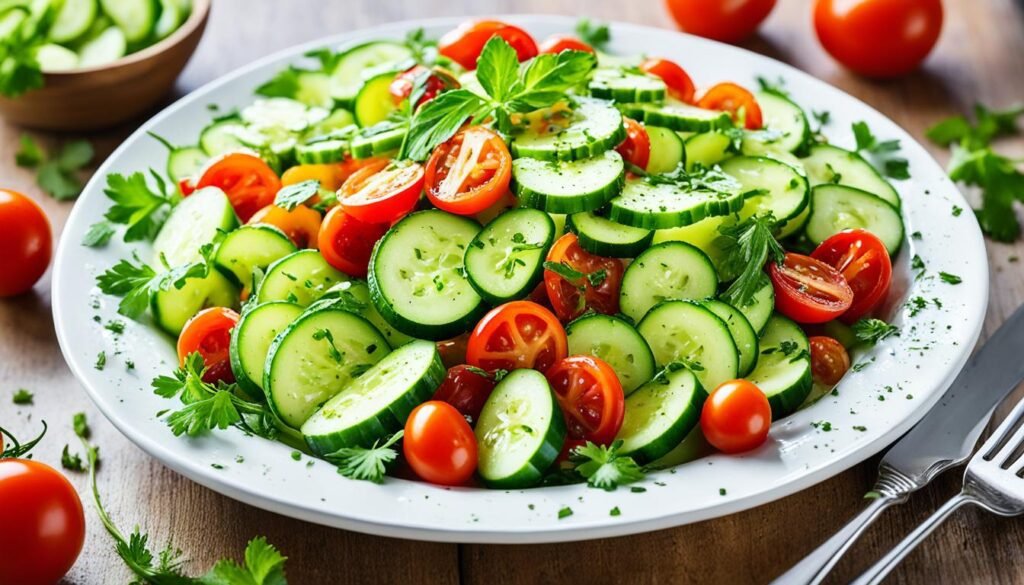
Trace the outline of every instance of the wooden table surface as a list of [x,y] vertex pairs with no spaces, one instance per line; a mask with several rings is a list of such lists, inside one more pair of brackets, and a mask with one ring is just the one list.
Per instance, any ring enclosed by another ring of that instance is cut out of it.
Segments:
[[[0,302],[0,424],[27,437],[44,418],[52,430],[35,457],[56,465],[64,443],[74,443],[70,425],[72,413],[87,412],[104,459],[99,482],[109,511],[125,530],[139,522],[160,544],[170,537],[192,559],[187,566],[198,573],[223,556],[239,557],[249,537],[264,534],[290,558],[286,569],[292,583],[647,583],[762,583],[781,573],[828,536],[863,506],[862,496],[872,485],[877,457],[798,494],[746,512],[711,521],[644,535],[577,543],[532,546],[454,545],[394,540],[326,528],[275,515],[228,499],[178,476],[128,442],[99,415],[63,362],[51,324],[48,275],[29,296]],[[923,70],[903,80],[880,83],[859,79],[835,65],[818,45],[811,29],[810,0],[782,0],[748,47],[796,66],[868,102],[919,137],[929,125],[944,116],[967,109],[975,100],[1000,107],[1024,98],[1024,8],[1011,0],[946,0],[946,26],[938,47]],[[569,14],[671,27],[660,1],[650,0],[335,0],[216,0],[207,34],[176,88],[181,95],[262,55],[322,36],[396,20],[438,16],[524,12]],[[1023,583],[1024,521],[999,519],[968,508],[959,512],[904,562],[891,579],[895,583]],[[875,559],[959,488],[959,471],[950,472],[877,524],[836,569],[835,582],[846,582]],[[71,477],[85,500],[88,529],[85,549],[66,581],[84,584],[128,582],[128,577],[93,509],[83,473]],[[1024,272],[1010,258],[1024,253],[1024,245],[987,245],[993,283],[985,332],[990,333],[1024,298]],[[54,202],[38,190],[30,173],[14,167],[13,156],[20,130],[0,123],[0,183],[40,200],[58,232],[72,204]],[[127,127],[91,136],[101,161],[133,128]],[[9,395],[22,386],[36,393],[34,406],[13,407]],[[1024,155],[1024,141],[1006,143],[1009,151]],[[948,153],[932,148],[942,163]]]

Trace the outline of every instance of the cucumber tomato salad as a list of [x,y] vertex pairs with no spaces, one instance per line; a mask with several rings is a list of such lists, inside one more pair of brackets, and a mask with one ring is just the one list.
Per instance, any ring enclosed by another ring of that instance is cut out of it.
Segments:
[[[119,311],[133,319],[148,311],[155,325],[177,340],[179,369],[153,381],[156,393],[183,403],[163,414],[175,435],[194,435],[235,426],[334,463],[344,476],[380,482],[387,473],[440,484],[516,488],[577,481],[608,489],[715,449],[732,454],[763,444],[771,425],[833,387],[851,365],[847,347],[892,333],[873,313],[887,298],[894,256],[904,238],[898,192],[862,154],[833,146],[819,133],[826,115],[808,116],[779,83],[695,85],[682,66],[664,58],[609,55],[600,49],[607,30],[552,37],[539,44],[524,30],[499,21],[473,21],[432,42],[419,31],[402,40],[383,40],[308,55],[317,67],[287,69],[260,87],[250,105],[212,121],[189,147],[171,146],[165,174],[110,175],[106,193],[115,202],[91,243],[110,238],[113,224],[126,224],[125,241],[153,239],[154,256],[126,258],[98,278],[102,292],[122,297]],[[869,137],[877,153],[894,150],[855,124],[858,146]]]

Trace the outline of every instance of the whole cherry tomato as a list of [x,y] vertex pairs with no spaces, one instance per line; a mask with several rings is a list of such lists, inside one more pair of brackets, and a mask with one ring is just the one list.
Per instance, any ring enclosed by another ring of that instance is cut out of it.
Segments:
[[516,52],[519,62],[538,56],[538,47],[530,35],[520,28],[500,21],[490,20],[468,21],[442,36],[438,45],[439,52],[469,70],[474,70],[478,59],[488,41],[493,37],[497,36],[509,43]]
[[186,358],[191,354],[197,352],[202,356],[206,369],[202,379],[206,382],[213,383],[219,381],[234,382],[235,378],[230,365],[230,355],[229,351],[231,332],[237,324],[240,317],[234,310],[221,307],[212,307],[201,311],[195,315],[186,323],[179,336],[177,346],[179,365],[184,365]]
[[40,207],[31,199],[17,192],[0,189],[0,297],[8,297],[28,292],[44,274],[50,262],[52,250],[52,238],[50,226],[46,216]]
[[405,458],[414,472],[422,479],[435,484],[452,486],[465,484],[472,477],[477,465],[477,442],[473,431],[461,413],[446,402],[431,400],[416,407],[410,414],[406,422],[403,440],[403,450]]
[[774,8],[776,0],[666,0],[666,6],[679,27],[685,31],[696,35],[731,43],[736,43],[751,35]]
[[765,394],[754,384],[745,380],[739,379],[721,383],[709,396],[703,405],[700,422],[701,429],[705,437],[712,446],[725,453],[737,453],[753,449],[764,443],[768,434],[772,418],[770,404]]

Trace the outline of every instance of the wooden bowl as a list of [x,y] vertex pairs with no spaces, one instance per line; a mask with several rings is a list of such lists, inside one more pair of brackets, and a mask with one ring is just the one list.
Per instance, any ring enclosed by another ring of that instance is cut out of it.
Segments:
[[193,8],[187,20],[170,36],[149,47],[105,65],[44,74],[44,87],[28,92],[17,98],[0,97],[0,114],[10,122],[27,127],[49,130],[84,131],[111,127],[136,117],[151,108],[168,93],[199,43],[207,23],[211,0],[193,0]]

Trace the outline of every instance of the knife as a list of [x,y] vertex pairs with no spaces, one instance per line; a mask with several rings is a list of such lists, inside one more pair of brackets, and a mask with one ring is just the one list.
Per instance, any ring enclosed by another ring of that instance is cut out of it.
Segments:
[[934,408],[909,432],[888,451],[879,464],[879,473],[874,489],[878,496],[856,517],[799,563],[773,581],[773,585],[819,584],[853,543],[884,510],[893,505],[905,502],[910,494],[925,486],[940,473],[965,461],[972,453],[979,437],[987,425],[996,406],[1024,380],[1024,361],[1020,354],[1024,341],[1024,306],[1020,306],[972,357]]

